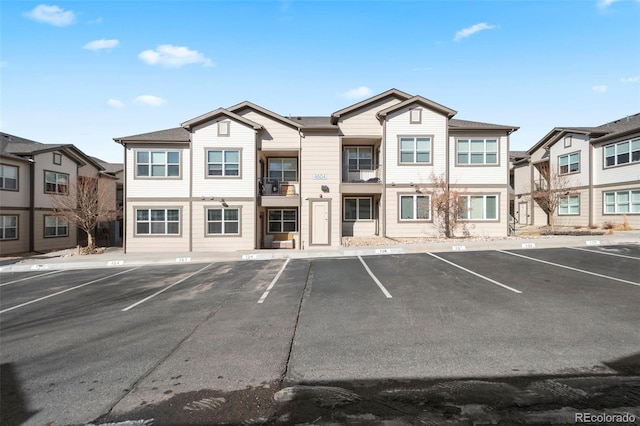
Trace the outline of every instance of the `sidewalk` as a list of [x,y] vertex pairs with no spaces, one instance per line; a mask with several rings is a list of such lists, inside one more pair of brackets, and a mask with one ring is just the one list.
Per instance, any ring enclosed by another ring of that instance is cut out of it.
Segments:
[[434,252],[492,250],[502,250],[571,247],[628,244],[640,244],[640,231],[617,231],[610,235],[576,236],[541,236],[483,237],[452,239],[429,240],[413,243],[388,244],[353,247],[334,247],[308,248],[304,250],[294,249],[261,250],[226,252],[173,252],[151,253],[124,253],[122,248],[107,248],[104,253],[89,255],[75,255],[75,249],[70,249],[25,257],[0,258],[0,272],[13,272],[43,270],[102,268],[109,267],[125,267],[155,264],[202,263],[227,261],[312,258],[366,256],[371,255]]

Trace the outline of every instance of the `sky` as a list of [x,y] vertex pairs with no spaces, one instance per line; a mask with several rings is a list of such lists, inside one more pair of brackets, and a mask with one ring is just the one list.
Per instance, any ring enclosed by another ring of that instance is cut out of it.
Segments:
[[505,0],[309,1],[301,0],[225,1],[153,0],[125,1],[33,1],[3,0],[0,4],[0,131],[44,143],[71,143],[86,153],[109,162],[123,162],[123,149],[113,138],[178,127],[181,123],[220,107],[228,107],[247,100],[282,115],[324,116],[392,88],[424,97],[458,111],[454,118],[516,126],[521,128],[511,135],[511,150],[527,150],[552,129],[561,126],[595,126],[640,112],[640,0]]

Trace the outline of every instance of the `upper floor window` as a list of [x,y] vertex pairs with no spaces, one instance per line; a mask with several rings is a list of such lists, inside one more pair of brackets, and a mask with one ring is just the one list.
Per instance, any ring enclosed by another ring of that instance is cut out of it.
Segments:
[[571,195],[563,196],[559,198],[558,211],[558,215],[579,215],[579,195]]
[[498,143],[497,139],[457,139],[457,164],[462,165],[494,165],[498,164]]
[[64,237],[69,235],[69,224],[67,219],[63,217],[51,216],[44,216],[44,235],[46,238],[53,237]]
[[400,195],[400,220],[431,220],[430,211],[431,202],[429,195]]
[[14,240],[18,238],[18,215],[0,215],[0,240]]
[[207,235],[239,235],[240,231],[239,223],[240,221],[240,215],[239,213],[240,209],[236,208],[212,208],[207,210]]
[[558,158],[559,174],[566,174],[575,173],[579,172],[579,168],[580,158],[579,151],[574,153],[568,154],[560,156]]
[[344,220],[347,221],[372,220],[372,198],[344,198]]
[[345,147],[345,155],[349,170],[371,170],[373,167],[373,152],[372,147]]
[[240,176],[240,151],[236,149],[237,150],[207,150],[207,176],[225,176],[236,177]]
[[604,214],[640,213],[640,190],[631,190],[627,191],[604,192]]
[[498,219],[498,208],[497,201],[498,197],[495,195],[465,195],[467,196],[462,196],[463,206],[461,218],[467,220],[494,220]]
[[421,137],[400,137],[399,152],[400,164],[426,164],[431,163],[431,137],[423,136]]
[[180,209],[136,209],[136,235],[177,235],[180,231]]
[[136,177],[180,177],[180,155],[179,151],[136,151]]
[[604,149],[605,154],[604,158],[605,162],[605,167],[609,167],[634,162],[640,162],[640,138],[630,141],[621,142],[605,146]]
[[60,194],[68,194],[69,176],[70,175],[62,173],[47,171],[45,171],[45,193]]
[[270,158],[268,161],[269,179],[279,181],[292,181],[294,182],[298,180],[297,173],[297,158]]
[[0,164],[0,189],[7,190],[18,190],[18,167],[9,165]]

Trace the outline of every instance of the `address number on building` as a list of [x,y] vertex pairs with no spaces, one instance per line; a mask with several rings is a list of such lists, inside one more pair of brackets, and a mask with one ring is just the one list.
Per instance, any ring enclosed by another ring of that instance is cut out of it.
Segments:
[[327,175],[324,173],[316,173],[312,175],[312,179],[315,180],[327,180]]

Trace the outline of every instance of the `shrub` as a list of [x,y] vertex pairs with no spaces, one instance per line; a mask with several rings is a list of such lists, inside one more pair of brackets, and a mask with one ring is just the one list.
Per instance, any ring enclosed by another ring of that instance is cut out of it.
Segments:
[[604,222],[602,228],[605,229],[610,230],[614,228],[615,228],[615,223],[606,221],[608,222]]

